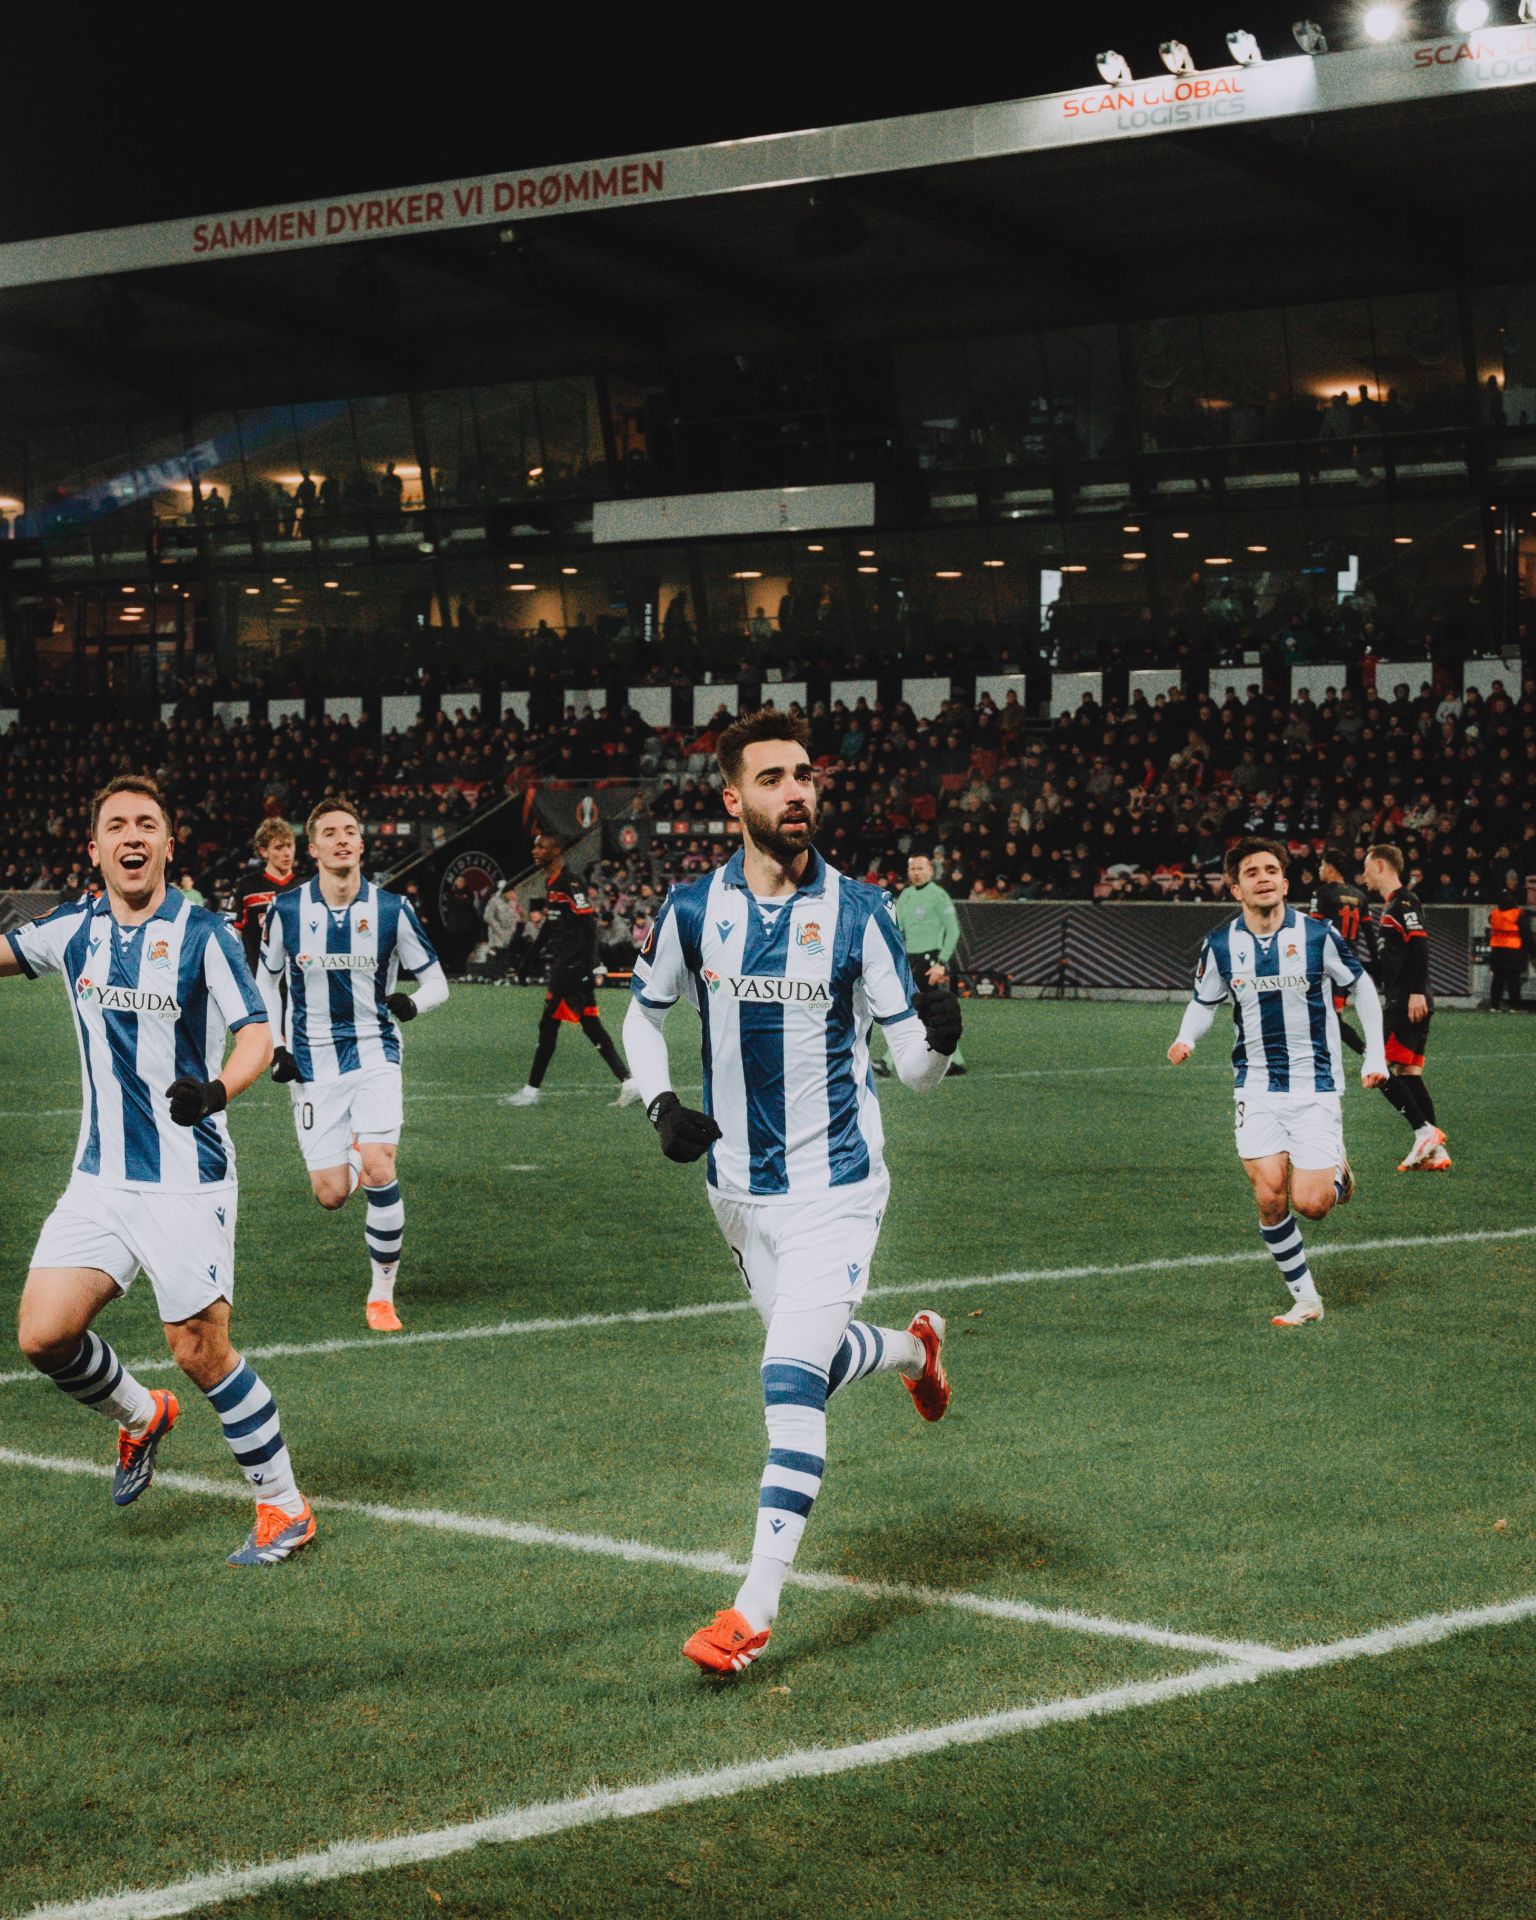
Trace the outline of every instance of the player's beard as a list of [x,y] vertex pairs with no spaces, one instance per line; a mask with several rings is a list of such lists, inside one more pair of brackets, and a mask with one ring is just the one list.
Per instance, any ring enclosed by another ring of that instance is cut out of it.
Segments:
[[743,797],[740,803],[742,824],[754,847],[787,867],[814,844],[818,824],[815,802],[804,803],[805,827],[793,836],[782,831],[776,822],[758,811]]

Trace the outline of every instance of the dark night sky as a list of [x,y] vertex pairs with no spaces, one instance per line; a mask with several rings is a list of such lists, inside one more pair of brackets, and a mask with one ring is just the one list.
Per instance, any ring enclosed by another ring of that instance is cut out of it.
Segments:
[[[1303,10],[1300,0],[1138,0],[1054,8],[1034,0],[878,8],[787,0],[619,8],[572,1],[539,13],[521,6],[327,10],[219,5],[81,22],[76,39],[42,27],[8,30],[1,123],[0,239],[15,239],[980,102],[1092,84],[1096,50],[1115,45],[1138,73],[1158,71],[1157,42],[1176,34],[1204,67],[1226,63],[1225,30],[1246,25],[1272,57],[1294,51],[1289,22]],[[1312,5],[1338,44],[1359,8]],[[1426,31],[1446,8],[1419,5]]]

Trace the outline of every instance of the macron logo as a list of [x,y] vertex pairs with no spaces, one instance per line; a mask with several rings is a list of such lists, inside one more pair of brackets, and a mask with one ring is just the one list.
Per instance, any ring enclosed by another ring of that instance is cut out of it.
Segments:
[[776,1534],[782,1531],[785,1524],[784,1520],[780,1518],[775,1518],[770,1520],[770,1526],[772,1531]]

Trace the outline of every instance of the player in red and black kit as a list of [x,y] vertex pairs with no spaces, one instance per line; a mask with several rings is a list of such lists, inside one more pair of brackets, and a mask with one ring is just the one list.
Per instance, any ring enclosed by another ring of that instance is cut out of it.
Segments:
[[299,883],[300,877],[296,868],[296,839],[289,822],[280,818],[268,818],[261,825],[252,839],[258,862],[241,875],[234,888],[235,930],[243,940],[248,964],[254,971],[258,962],[267,909],[277,894]]
[[[1361,958],[1373,979],[1379,979],[1380,957],[1376,927],[1369,914],[1368,893],[1345,877],[1352,862],[1349,854],[1339,846],[1326,847],[1319,866],[1319,880],[1308,911],[1310,916],[1332,923],[1349,950]],[[1335,992],[1333,998],[1343,1045],[1357,1054],[1364,1054],[1364,1039],[1342,1018],[1348,997]]]
[[626,1106],[639,1098],[639,1090],[601,1021],[595,998],[594,973],[597,957],[597,917],[579,880],[565,869],[561,842],[546,832],[535,838],[532,857],[545,874],[545,923],[534,952],[548,967],[548,984],[535,1053],[527,1084],[517,1092],[501,1096],[501,1105],[527,1107],[537,1103],[542,1081],[553,1056],[561,1024],[579,1025],[621,1085],[615,1106]]
[[1435,1105],[1422,1075],[1433,1006],[1429,988],[1428,941],[1422,907],[1416,895],[1402,884],[1404,861],[1401,851],[1389,843],[1368,848],[1362,874],[1367,886],[1382,897],[1383,907],[1378,923],[1381,955],[1381,986],[1386,1018],[1386,1054],[1391,1076],[1385,1093],[1414,1129],[1414,1144],[1397,1170],[1447,1170],[1453,1165],[1446,1149],[1446,1134],[1437,1126]]

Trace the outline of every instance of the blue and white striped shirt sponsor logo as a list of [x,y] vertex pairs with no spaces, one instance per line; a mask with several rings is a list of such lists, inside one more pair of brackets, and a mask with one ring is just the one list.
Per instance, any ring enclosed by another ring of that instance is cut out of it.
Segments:
[[1270,935],[1254,935],[1241,916],[1212,932],[1203,946],[1195,984],[1195,999],[1213,1007],[1225,1001],[1232,1010],[1234,1030],[1233,1062],[1235,1085],[1251,1092],[1306,1094],[1341,1092],[1345,1082],[1333,990],[1347,991],[1361,975],[1362,967],[1331,926],[1287,908],[1282,924]]
[[813,852],[803,884],[794,895],[761,903],[749,893],[740,852],[714,874],[674,889],[659,914],[648,950],[636,963],[631,991],[653,1009],[685,999],[699,1012],[706,1109],[723,1129],[709,1156],[708,1177],[722,1191],[785,1199],[860,1184],[883,1170],[883,1130],[867,1051],[871,1024],[912,1017],[913,979],[881,891],[835,872]]

